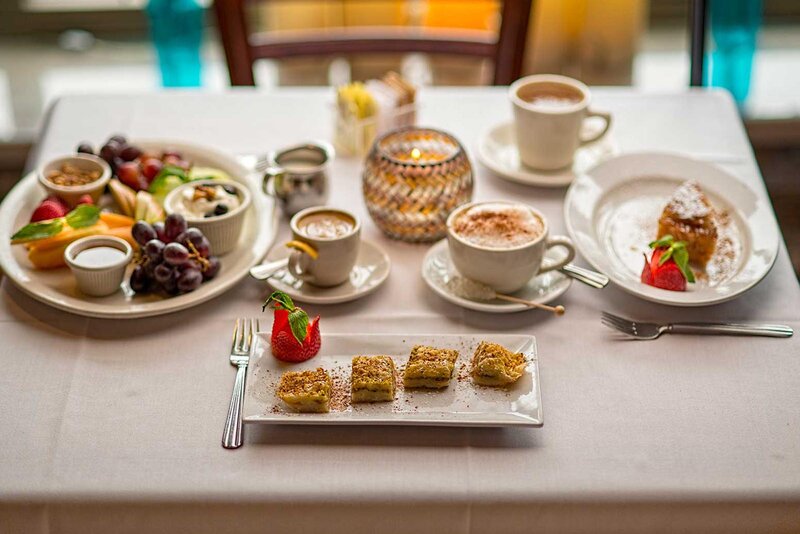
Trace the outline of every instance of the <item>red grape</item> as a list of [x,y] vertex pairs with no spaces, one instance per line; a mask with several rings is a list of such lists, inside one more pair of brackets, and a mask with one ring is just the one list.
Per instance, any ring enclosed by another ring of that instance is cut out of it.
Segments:
[[106,161],[107,163],[112,164],[114,160],[118,155],[119,147],[119,143],[109,141],[101,148],[99,153],[100,157]]
[[163,167],[162,161],[154,158],[149,158],[145,160],[142,160],[141,165],[142,174],[149,180],[147,181],[152,181],[156,177]]
[[141,189],[141,177],[138,164],[132,162],[123,162],[117,169],[117,175],[121,182],[135,190]]
[[132,228],[132,236],[137,243],[143,246],[149,241],[152,240],[157,239],[157,234],[155,230],[151,225],[144,221],[137,221]]
[[173,241],[182,233],[187,229],[187,223],[181,214],[174,213],[167,216],[165,220],[165,234],[167,238]]
[[150,279],[142,265],[137,265],[134,269],[131,274],[129,283],[132,290],[138,293],[143,293],[149,291],[150,287]]
[[154,277],[157,282],[161,284],[166,284],[175,277],[175,272],[174,268],[169,265],[165,263],[161,263],[155,267],[154,272]]
[[119,145],[125,145],[127,144],[127,140],[124,135],[118,134],[114,134],[116,135],[111,136],[108,141],[107,143],[109,143],[113,142]]
[[210,254],[210,244],[207,238],[203,237],[197,243],[193,243],[194,247],[199,255],[204,258],[208,258]]
[[166,246],[163,251],[163,255],[164,261],[174,266],[179,266],[186,262],[189,258],[189,252],[185,246],[174,242],[167,245]]
[[132,145],[128,145],[122,147],[119,154],[122,159],[129,162],[132,161],[141,156],[142,152],[138,147]]
[[152,262],[157,263],[161,261],[163,252],[164,252],[166,247],[164,243],[157,239],[152,239],[145,244],[144,248],[144,252]]
[[204,271],[202,272],[204,280],[209,280],[215,277],[219,272],[221,268],[221,263],[218,257],[214,256],[210,256],[208,259],[208,265]]
[[165,227],[163,222],[159,221],[152,225],[156,233],[158,239],[165,243],[172,242],[166,238]]
[[182,292],[188,292],[196,289],[203,283],[203,275],[196,269],[186,269],[181,274],[177,281],[177,287]]
[[87,142],[83,142],[79,144],[77,148],[77,152],[80,153],[90,154],[94,155],[94,151],[92,145]]

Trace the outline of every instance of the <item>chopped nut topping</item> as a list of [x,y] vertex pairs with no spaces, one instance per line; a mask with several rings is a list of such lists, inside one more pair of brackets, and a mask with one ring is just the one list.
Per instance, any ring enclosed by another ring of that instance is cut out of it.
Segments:
[[213,186],[206,186],[203,185],[194,187],[194,194],[192,200],[196,201],[200,199],[206,199],[210,201],[214,200],[216,197],[216,188]]
[[46,177],[48,181],[60,186],[79,186],[86,185],[97,180],[101,177],[101,172],[96,170],[90,171],[83,170],[71,164],[66,163],[62,165],[60,170],[53,170],[49,171]]

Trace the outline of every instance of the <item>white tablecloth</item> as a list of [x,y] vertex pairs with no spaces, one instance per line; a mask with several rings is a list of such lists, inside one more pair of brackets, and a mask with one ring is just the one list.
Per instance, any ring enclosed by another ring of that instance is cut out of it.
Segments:
[[[389,241],[367,219],[360,192],[360,161],[340,157],[333,172],[331,205],[347,206],[365,216],[364,234],[387,248],[394,264],[387,285],[363,300],[336,306],[306,308],[322,315],[322,332],[517,332],[538,336],[545,422],[543,429],[367,428],[247,427],[245,447],[235,451],[222,450],[219,440],[235,371],[227,363],[228,340],[234,317],[258,314],[268,288],[248,278],[227,294],[197,308],[171,316],[130,321],[91,320],[54,311],[21,294],[5,280],[0,295],[0,532],[223,532],[227,531],[340,532],[529,532],[533,531],[610,532],[800,530],[800,336],[787,340],[747,338],[672,336],[652,342],[621,341],[599,323],[601,309],[643,319],[769,321],[800,327],[800,290],[784,247],[772,272],[762,283],[736,301],[705,309],[677,309],[643,302],[612,287],[599,291],[576,283],[561,300],[569,311],[563,319],[535,311],[496,317],[457,308],[427,291],[418,271],[426,247]],[[330,91],[317,89],[295,89],[276,92],[239,91],[212,95],[193,93],[63,98],[51,111],[38,147],[38,161],[70,150],[83,139],[99,142],[112,133],[196,141],[237,153],[259,153],[307,139],[331,137]],[[666,150],[692,154],[743,156],[725,167],[764,195],[765,189],[733,102],[724,93],[693,91],[676,94],[641,94],[629,90],[597,89],[595,106],[614,112],[613,137],[623,151]],[[481,133],[511,115],[503,89],[423,90],[420,123],[452,131],[472,153]],[[494,177],[476,164],[475,199],[516,198],[538,207],[549,217],[554,232],[563,232],[563,192],[514,185]]]

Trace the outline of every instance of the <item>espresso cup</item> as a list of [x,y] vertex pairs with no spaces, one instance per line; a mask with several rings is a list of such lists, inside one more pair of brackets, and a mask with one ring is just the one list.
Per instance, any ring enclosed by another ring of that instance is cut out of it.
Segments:
[[[329,287],[341,284],[348,280],[357,259],[360,247],[360,235],[361,225],[359,219],[353,214],[345,210],[324,206],[318,206],[305,209],[294,215],[290,222],[293,239],[285,245],[293,249],[288,259],[287,269],[295,278],[319,287]],[[324,224],[326,215],[330,218],[337,219],[349,228],[338,228],[337,224]],[[312,219],[320,222],[312,230],[307,223]]]
[[[499,293],[512,293],[524,287],[533,277],[546,272],[561,268],[572,260],[575,254],[574,245],[567,236],[549,236],[547,220],[539,211],[522,203],[501,201],[468,203],[454,210],[447,219],[447,237],[449,250],[452,262],[460,274],[469,279],[488,285]],[[494,204],[500,207],[507,206],[522,210],[527,210],[540,222],[538,235],[527,236],[521,239],[514,235],[502,237],[509,240],[509,246],[480,244],[457,232],[456,224],[462,214],[475,207],[492,208]],[[566,257],[559,261],[543,265],[543,260],[546,250],[557,246],[565,248],[567,252]]]
[[[580,146],[599,140],[607,133],[611,124],[610,113],[590,110],[591,94],[588,87],[581,82],[568,77],[556,75],[533,75],[516,80],[509,88],[509,95],[513,108],[516,140],[520,161],[528,167],[544,170],[557,170],[571,165],[576,151]],[[586,136],[582,134],[584,122],[589,117],[599,117],[605,124],[597,133]]]

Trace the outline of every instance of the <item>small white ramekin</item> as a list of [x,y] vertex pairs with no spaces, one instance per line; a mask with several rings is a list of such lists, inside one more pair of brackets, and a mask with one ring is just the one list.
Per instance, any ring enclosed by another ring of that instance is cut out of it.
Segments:
[[[66,248],[64,253],[65,261],[70,268],[77,282],[79,289],[86,295],[97,297],[109,295],[119,290],[125,274],[126,268],[131,260],[133,251],[131,245],[121,238],[110,236],[88,236],[75,241]],[[80,252],[99,246],[106,246],[115,248],[123,252],[125,256],[113,264],[100,267],[89,267],[76,264],[75,259]]]
[[[71,208],[75,207],[82,196],[88,193],[96,204],[112,175],[111,169],[107,162],[95,155],[79,153],[54,159],[41,166],[37,173],[39,181],[49,194],[59,197]],[[101,175],[97,180],[81,186],[65,186],[57,185],[47,179],[48,172],[55,170],[60,170],[63,164],[70,164],[80,169],[90,171],[100,171]]]
[[[189,227],[194,227],[200,230],[209,241],[212,255],[219,256],[231,251],[237,246],[242,230],[246,212],[251,202],[251,193],[248,187],[242,183],[230,181],[223,182],[215,180],[199,180],[183,184],[171,191],[165,198],[164,207],[167,214],[178,213],[184,216]],[[235,188],[239,196],[240,206],[223,215],[206,218],[197,218],[189,216],[176,208],[185,188],[200,185],[229,185]]]

